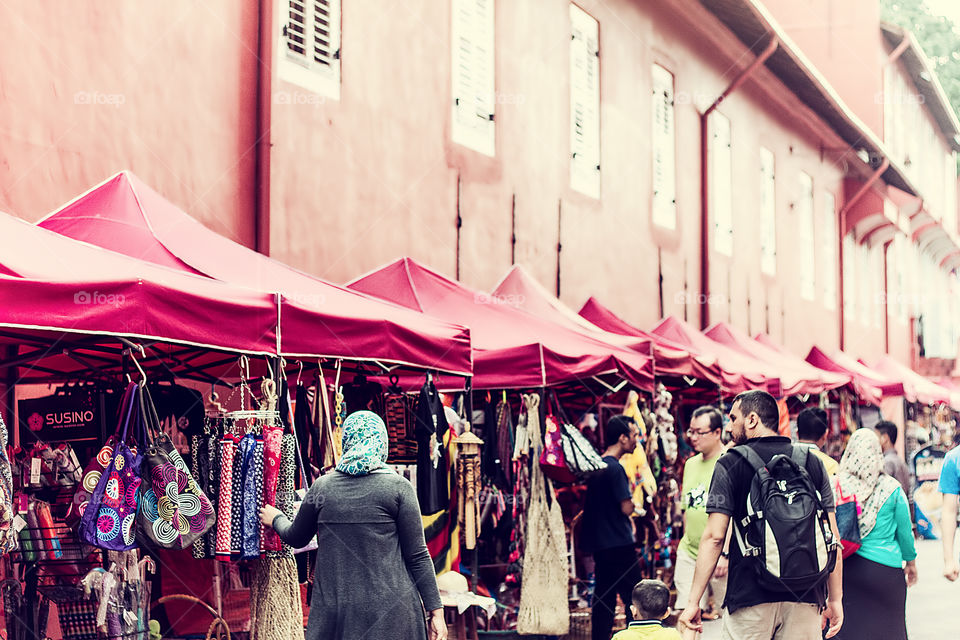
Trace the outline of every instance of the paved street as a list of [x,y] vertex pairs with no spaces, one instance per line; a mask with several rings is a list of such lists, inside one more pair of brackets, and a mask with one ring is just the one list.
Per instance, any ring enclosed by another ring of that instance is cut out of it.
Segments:
[[[910,640],[942,640],[960,637],[960,618],[956,615],[960,602],[960,581],[952,584],[942,577],[941,566],[941,549],[939,541],[918,541],[919,554],[918,563],[919,583],[908,591],[907,609],[908,631]],[[720,638],[720,621],[706,623],[702,640],[716,640]]]

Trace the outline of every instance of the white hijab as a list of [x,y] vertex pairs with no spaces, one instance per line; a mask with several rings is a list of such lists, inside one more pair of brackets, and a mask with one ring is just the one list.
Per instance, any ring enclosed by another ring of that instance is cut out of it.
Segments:
[[874,528],[879,510],[890,496],[900,487],[899,482],[893,478],[883,474],[883,459],[882,450],[878,437],[872,429],[862,428],[854,432],[849,441],[840,463],[837,482],[844,497],[855,496],[861,508],[859,516],[859,526],[861,537],[865,537]]

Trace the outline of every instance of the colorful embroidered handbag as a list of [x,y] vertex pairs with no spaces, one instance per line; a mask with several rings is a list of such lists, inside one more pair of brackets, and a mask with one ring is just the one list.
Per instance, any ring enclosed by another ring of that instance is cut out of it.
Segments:
[[130,423],[140,419],[135,407],[138,385],[132,382],[126,389],[121,407],[121,418],[117,431],[119,438],[110,459],[93,490],[78,527],[78,536],[81,541],[100,548],[123,552],[137,547],[134,526],[139,505],[141,457],[125,444]]
[[556,482],[563,483],[571,483],[576,480],[576,476],[567,465],[561,428],[552,415],[548,415],[545,420],[544,446],[539,459],[540,468],[547,477]]
[[148,432],[154,435],[154,440],[144,451],[141,475],[143,481],[141,497],[141,508],[138,515],[138,532],[158,546],[170,549],[185,549],[210,529],[216,520],[211,504],[168,436],[159,432],[160,421],[148,389],[142,387],[139,396],[139,404]]
[[83,471],[72,501],[65,516],[65,523],[73,528],[79,523],[88,504],[91,496],[108,464],[112,459],[116,441],[116,436],[110,436],[98,453],[87,465]]

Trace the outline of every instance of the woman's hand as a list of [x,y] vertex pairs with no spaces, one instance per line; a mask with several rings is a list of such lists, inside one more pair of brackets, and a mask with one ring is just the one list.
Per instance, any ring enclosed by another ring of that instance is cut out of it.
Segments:
[[277,515],[281,515],[283,513],[278,509],[271,505],[265,504],[260,511],[260,522],[266,527],[272,528],[273,522]]
[[913,587],[918,581],[918,574],[915,560],[909,562],[907,562],[904,569],[907,587]]
[[429,640],[447,640],[448,635],[442,607],[431,611],[429,615],[428,628],[428,636]]

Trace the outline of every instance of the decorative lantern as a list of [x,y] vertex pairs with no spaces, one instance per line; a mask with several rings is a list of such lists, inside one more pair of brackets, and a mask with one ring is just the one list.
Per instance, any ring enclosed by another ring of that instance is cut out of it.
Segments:
[[458,449],[457,460],[457,477],[459,501],[459,521],[465,536],[465,545],[468,550],[475,549],[480,527],[480,503],[479,499],[481,476],[480,447],[485,443],[481,439],[471,432],[469,421],[464,426],[464,432],[455,440]]

